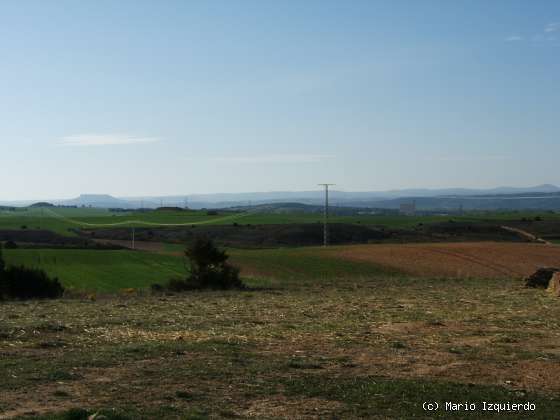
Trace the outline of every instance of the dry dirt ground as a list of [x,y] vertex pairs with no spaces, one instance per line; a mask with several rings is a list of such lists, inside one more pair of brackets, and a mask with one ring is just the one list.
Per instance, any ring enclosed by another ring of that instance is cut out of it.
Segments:
[[[535,402],[538,410],[530,415],[511,415],[506,418],[554,418],[560,408],[560,300],[541,290],[525,290],[518,279],[438,279],[391,277],[302,283],[299,287],[239,292],[204,292],[173,296],[114,296],[95,301],[74,299],[50,301],[0,303],[0,418],[59,412],[72,408],[116,410],[127,418],[260,418],[269,419],[426,418],[504,418],[490,414],[479,417],[466,413],[452,416],[445,413],[427,413],[422,410],[423,400]],[[371,247],[357,247],[352,256],[366,258]]]
[[517,278],[526,276],[534,272],[536,268],[544,266],[560,266],[560,246],[530,243],[477,242],[475,243],[447,243],[380,245],[374,244],[332,248],[333,255],[340,258],[374,263],[393,268],[415,276],[469,277],[492,278]]

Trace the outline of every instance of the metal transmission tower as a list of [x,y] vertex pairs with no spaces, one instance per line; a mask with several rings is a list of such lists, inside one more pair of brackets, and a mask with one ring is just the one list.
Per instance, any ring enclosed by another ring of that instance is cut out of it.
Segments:
[[324,186],[325,190],[325,198],[324,215],[324,219],[323,242],[323,246],[328,246],[329,238],[328,233],[328,229],[329,207],[329,186],[333,186],[336,184],[330,184],[326,183],[324,184],[317,184],[320,186]]

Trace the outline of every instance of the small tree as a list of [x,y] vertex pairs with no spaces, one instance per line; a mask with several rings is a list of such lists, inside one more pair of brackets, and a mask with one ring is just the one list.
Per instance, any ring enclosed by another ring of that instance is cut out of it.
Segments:
[[245,287],[239,277],[239,269],[230,265],[228,262],[229,257],[226,252],[217,248],[211,239],[204,238],[197,238],[185,251],[185,256],[189,261],[190,269],[190,275],[186,278],[187,288],[233,289],[242,289]]

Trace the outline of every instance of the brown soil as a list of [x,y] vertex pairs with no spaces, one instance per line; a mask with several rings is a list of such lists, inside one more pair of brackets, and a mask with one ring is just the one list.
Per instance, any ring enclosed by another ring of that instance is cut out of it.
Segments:
[[338,257],[346,259],[371,262],[394,268],[416,276],[468,277],[499,278],[523,277],[532,273],[538,268],[544,266],[560,266],[560,247],[540,244],[516,243],[477,242],[471,243],[422,244],[360,245],[342,248],[333,248],[332,252]]

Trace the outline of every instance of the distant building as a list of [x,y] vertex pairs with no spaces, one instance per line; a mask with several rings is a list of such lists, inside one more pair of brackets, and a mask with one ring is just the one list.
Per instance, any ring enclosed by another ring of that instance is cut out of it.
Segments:
[[404,215],[411,216],[416,214],[416,207],[415,202],[411,202],[413,203],[401,203],[400,206],[399,210],[400,214]]

